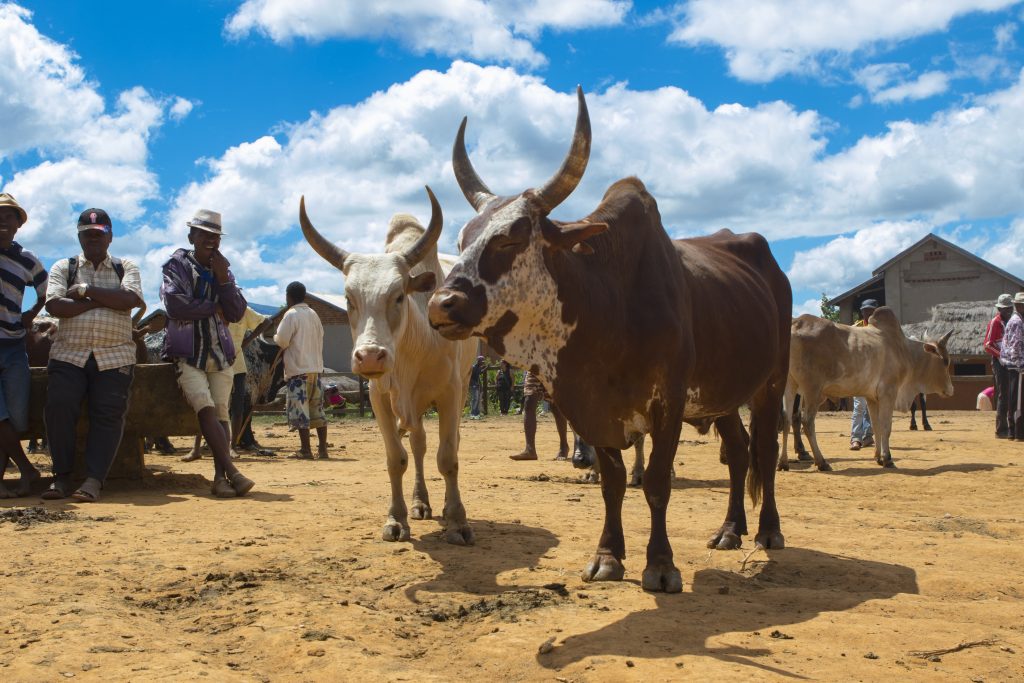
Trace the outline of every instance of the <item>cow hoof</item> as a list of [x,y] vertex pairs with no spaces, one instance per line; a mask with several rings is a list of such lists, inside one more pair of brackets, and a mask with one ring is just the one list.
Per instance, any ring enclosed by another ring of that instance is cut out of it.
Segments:
[[410,540],[410,530],[408,526],[404,526],[397,522],[389,522],[383,526],[382,539],[387,542],[406,541]]
[[468,524],[463,523],[459,525],[451,526],[445,529],[444,534],[445,541],[450,544],[463,546],[474,545],[475,541],[475,537],[471,528]]
[[625,570],[624,566],[621,561],[611,555],[603,554],[597,554],[591,562],[585,569],[582,574],[582,579],[587,582],[596,581],[618,581],[622,580]]
[[641,473],[636,473],[632,475],[628,486],[637,487],[642,486],[642,480],[643,478]]
[[879,462],[883,468],[888,468],[895,469],[896,467],[893,460],[891,458],[887,458]]
[[914,423],[911,423],[910,427],[908,428],[912,431],[916,431],[918,430],[918,426]]
[[924,426],[924,430],[927,431],[932,431],[932,427],[928,424],[925,424]]
[[814,460],[811,454],[805,450],[806,451],[797,451],[797,460],[807,462]]
[[410,513],[412,518],[418,520],[427,520],[432,519],[432,510],[428,504],[421,502],[414,502],[411,507]]
[[736,531],[735,527],[732,523],[728,523],[722,527],[711,537],[707,543],[708,549],[729,550],[739,549],[742,544],[742,540],[740,536]]
[[683,583],[680,572],[670,563],[662,565],[649,565],[642,573],[642,588],[647,591],[671,593],[678,593],[682,591]]
[[581,476],[581,482],[586,483],[596,484],[600,483],[600,477],[598,473],[592,470],[591,470]]
[[788,461],[784,462],[780,460],[777,465],[777,471],[789,471],[789,466]]
[[780,530],[775,530],[770,532],[759,532],[755,537],[755,546],[760,546],[764,549],[783,549],[785,546],[785,540],[783,535]]
[[823,472],[832,471],[832,467],[826,462],[821,463],[823,464],[817,466],[818,470]]

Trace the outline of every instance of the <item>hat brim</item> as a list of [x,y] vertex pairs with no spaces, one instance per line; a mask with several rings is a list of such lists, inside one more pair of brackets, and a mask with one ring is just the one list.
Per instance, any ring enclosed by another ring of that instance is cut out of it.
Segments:
[[27,222],[28,218],[27,211],[19,205],[7,203],[2,203],[4,204],[0,204],[0,208],[6,207],[14,209],[18,213],[21,220],[22,225]]
[[186,222],[187,227],[200,230],[221,236],[223,236],[226,234],[220,229],[214,228],[210,226],[198,224],[191,222]]
[[1013,307],[1013,302],[1012,302],[1008,304],[997,304],[994,306],[998,309],[1008,309]]
[[105,232],[112,232],[112,226],[106,225],[100,225],[92,224],[90,225],[78,225],[78,231],[79,233],[91,230],[99,230]]

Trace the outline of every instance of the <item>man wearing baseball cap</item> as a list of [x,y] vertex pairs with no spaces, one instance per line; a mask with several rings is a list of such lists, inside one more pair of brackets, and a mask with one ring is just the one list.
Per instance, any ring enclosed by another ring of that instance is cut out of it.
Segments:
[[[46,295],[46,311],[60,320],[48,363],[48,380],[45,419],[54,476],[50,489],[43,494],[43,499],[57,499],[71,496],[81,501],[92,502],[99,499],[103,484],[121,441],[136,359],[136,349],[132,334],[131,309],[144,305],[139,269],[132,261],[109,256],[112,239],[112,223],[106,211],[92,207],[82,212],[78,220],[77,233],[82,252],[76,256],[59,260],[51,267]],[[78,416],[84,399],[88,399],[88,432],[85,449],[86,481],[74,490],[71,481],[76,449]]]
[[[0,193],[0,303],[0,379],[0,498],[28,495],[41,476],[25,455],[18,434],[27,429],[29,408],[30,374],[26,345],[26,333],[45,302],[47,274],[38,258],[15,241],[15,235],[28,218],[27,213],[9,193]],[[16,489],[10,492],[3,484],[3,474],[10,459],[14,460],[20,471],[20,479]],[[29,311],[22,312],[23,294],[27,286],[36,289],[37,301]]]
[[997,313],[988,324],[984,341],[984,349],[992,358],[992,363],[995,395],[994,400],[996,415],[996,438],[1005,439],[1009,436],[1008,423],[1008,401],[1010,374],[1000,361],[1005,325],[1013,313],[1013,300],[1010,294],[1001,294],[997,299],[995,305]]

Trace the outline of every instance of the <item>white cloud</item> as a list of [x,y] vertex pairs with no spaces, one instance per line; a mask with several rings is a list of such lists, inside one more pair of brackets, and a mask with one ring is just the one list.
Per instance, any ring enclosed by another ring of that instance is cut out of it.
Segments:
[[927,71],[911,81],[906,79],[911,67],[906,64],[875,64],[861,69],[855,73],[855,78],[869,93],[872,102],[885,104],[902,102],[908,100],[920,100],[946,92],[949,87],[949,75],[939,71]]
[[[918,221],[896,222],[885,221],[856,231],[848,235],[841,235],[823,245],[795,254],[791,268],[787,274],[795,290],[808,290],[827,293],[834,296],[870,278],[874,269],[919,240],[931,230],[931,225]],[[805,301],[799,312],[821,312],[806,309],[808,305]]]
[[168,111],[170,118],[175,121],[181,121],[189,115],[196,105],[196,103],[185,98],[177,97],[174,100]]
[[893,3],[889,0],[833,0],[827,3],[816,0],[688,0],[677,5],[678,23],[669,38],[670,42],[692,45],[712,44],[724,48],[731,73],[739,79],[760,82],[769,81],[787,73],[815,73],[820,67],[820,60],[835,55],[845,55],[883,43],[902,40],[944,30],[954,18],[973,12],[1000,10],[1016,4],[1019,0],[919,0]]
[[1017,28],[1017,24],[1013,22],[1009,22],[998,25],[994,31],[994,35],[996,42],[996,50],[1001,52],[1012,48],[1016,46],[1015,35]]
[[1024,217],[1019,217],[1014,220],[1006,231],[999,235],[983,253],[983,258],[1000,267],[1014,274],[1024,273]]
[[620,24],[632,5],[629,0],[564,0],[554,3],[537,0],[384,0],[368,3],[360,0],[246,0],[234,15],[227,20],[226,31],[235,38],[259,31],[278,43],[300,38],[316,41],[332,38],[363,39],[393,38],[417,53],[433,53],[446,56],[467,56],[478,60],[506,62],[536,67],[547,61],[532,45],[543,30],[572,30]]
[[[119,232],[144,213],[143,202],[156,196],[159,187],[155,176],[147,167],[149,137],[164,121],[169,102],[138,87],[119,93],[114,106],[108,109],[95,84],[86,79],[73,51],[43,35],[31,23],[31,13],[15,4],[0,5],[0,88],[0,156],[16,170],[2,188],[15,195],[28,212],[31,219],[19,233],[19,239],[45,257],[57,250],[66,251],[73,242],[73,225],[78,212],[87,206],[100,206],[108,210]],[[55,236],[67,235],[67,242]]]

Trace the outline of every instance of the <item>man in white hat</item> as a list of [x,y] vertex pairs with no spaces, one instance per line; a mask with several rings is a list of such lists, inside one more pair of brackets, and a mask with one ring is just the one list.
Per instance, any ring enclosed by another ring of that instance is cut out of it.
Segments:
[[[853,407],[851,417],[850,450],[858,450],[863,446],[869,446],[873,444],[873,432],[866,397],[853,397]],[[871,316],[880,305],[876,299],[866,299],[860,304],[860,319],[853,326],[862,327],[867,326]]]
[[1024,422],[1021,410],[1021,370],[1024,365],[1024,319],[1020,316],[1024,315],[1024,292],[1017,292],[1013,298],[1014,312],[1006,323],[1000,354],[1000,363],[1007,369],[1009,377],[1008,386],[1007,427],[1008,439],[1024,440]]
[[[28,218],[27,213],[10,194],[0,192],[0,304],[0,371],[0,498],[28,495],[41,476],[25,455],[18,434],[27,429],[30,385],[30,373],[26,347],[26,333],[45,302],[47,274],[37,257],[14,240],[15,235]],[[3,484],[3,475],[11,458],[17,464],[21,475],[16,490],[10,491]],[[23,294],[27,287],[35,288],[37,301],[29,311],[22,312]]]
[[168,318],[162,356],[165,360],[175,363],[179,384],[186,399],[197,413],[201,431],[212,451],[215,470],[212,494],[222,498],[243,496],[253,488],[254,482],[242,474],[233,463],[230,454],[229,406],[234,374],[231,368],[237,354],[227,325],[242,320],[247,304],[219,247],[223,234],[220,213],[200,209],[188,223],[191,249],[179,248],[162,267],[163,279],[160,294]]
[[1005,332],[1005,324],[1010,318],[1013,312],[1013,300],[1010,294],[1001,294],[997,299],[995,306],[997,313],[988,324],[984,341],[984,349],[992,358],[992,363],[995,395],[994,400],[996,415],[996,437],[1002,439],[1007,438],[1009,434],[1008,427],[1008,399],[1010,375],[1008,371],[1000,361],[1002,342]]
[[[136,360],[136,349],[130,312],[143,304],[139,269],[132,261],[109,256],[112,239],[112,221],[105,210],[93,207],[82,212],[78,221],[78,238],[82,251],[78,256],[58,260],[51,268],[46,296],[46,310],[60,320],[47,367],[47,398],[44,417],[55,479],[43,499],[57,499],[71,496],[83,502],[93,502],[99,499],[103,483],[121,442]],[[71,480],[76,453],[78,416],[87,398],[89,430],[84,453],[87,479],[72,493]]]

